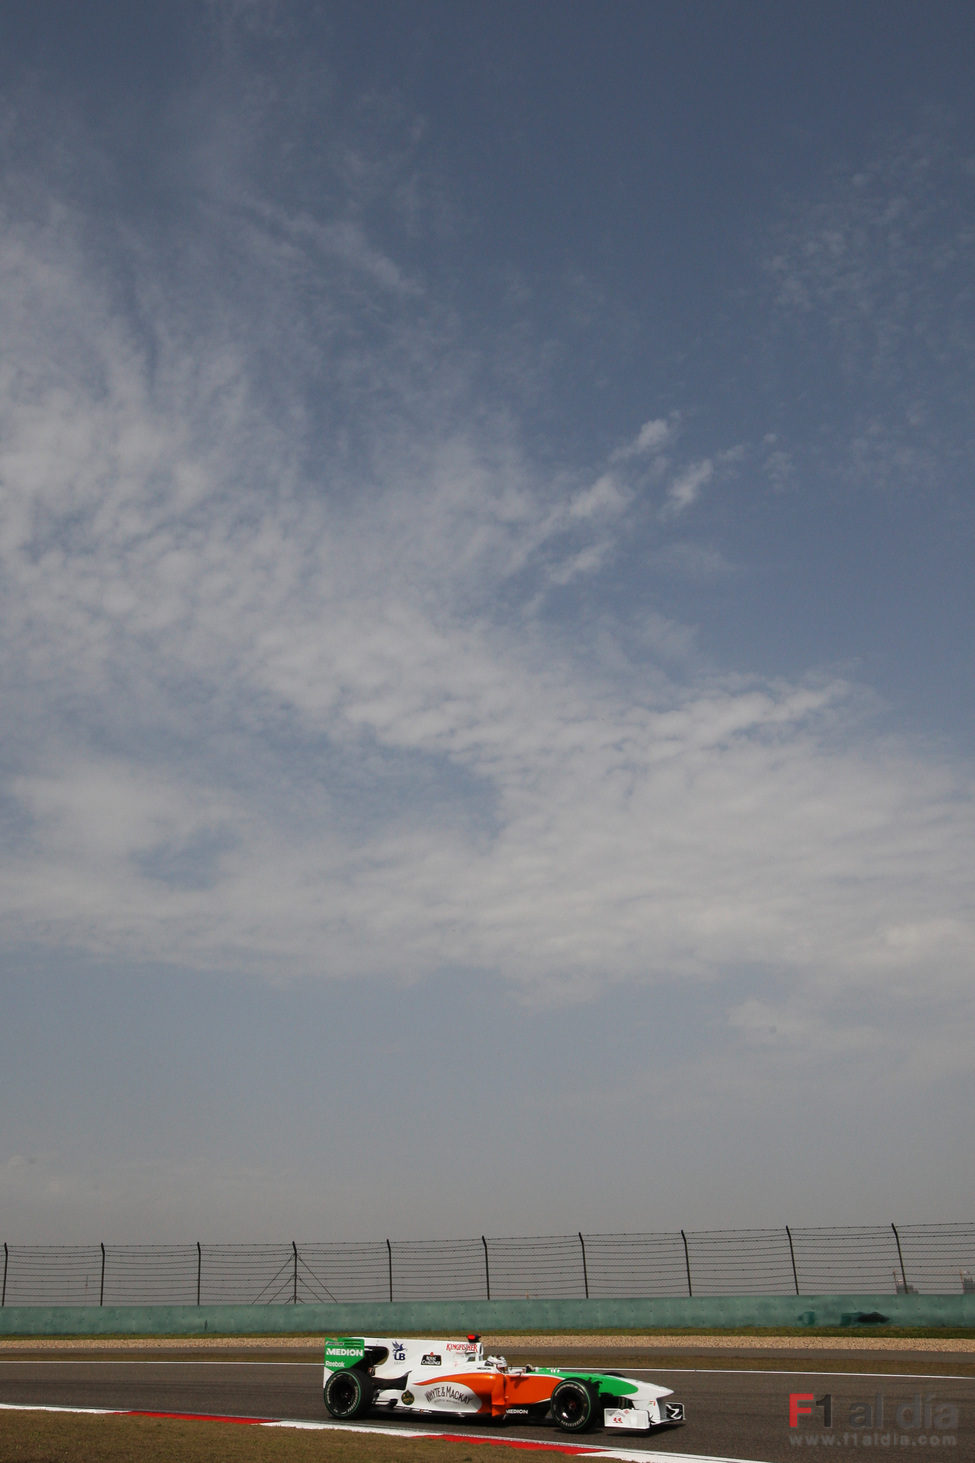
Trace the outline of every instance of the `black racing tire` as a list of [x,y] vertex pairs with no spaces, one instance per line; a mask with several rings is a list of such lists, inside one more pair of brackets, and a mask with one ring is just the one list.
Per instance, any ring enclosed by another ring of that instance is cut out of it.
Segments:
[[567,1432],[580,1433],[591,1429],[601,1420],[601,1414],[597,1389],[584,1379],[568,1378],[560,1382],[553,1391],[551,1399],[551,1412],[553,1420],[558,1427]]
[[332,1372],[324,1386],[324,1405],[334,1418],[342,1420],[353,1420],[365,1414],[372,1404],[375,1388],[372,1378],[365,1372],[356,1367]]

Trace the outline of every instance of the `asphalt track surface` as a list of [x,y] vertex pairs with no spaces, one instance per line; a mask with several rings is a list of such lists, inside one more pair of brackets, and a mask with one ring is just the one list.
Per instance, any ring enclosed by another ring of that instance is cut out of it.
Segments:
[[[471,1432],[472,1438],[598,1445],[666,1456],[750,1460],[775,1463],[809,1454],[844,1459],[873,1456],[944,1454],[963,1463],[975,1463],[975,1377],[959,1374],[962,1362],[951,1357],[885,1356],[874,1371],[871,1357],[857,1357],[857,1369],[830,1370],[837,1358],[820,1354],[800,1360],[788,1353],[754,1359],[747,1369],[735,1368],[726,1355],[687,1358],[687,1366],[626,1367],[626,1372],[670,1386],[687,1407],[687,1425],[651,1433],[595,1432],[572,1438],[550,1427],[510,1424],[501,1429],[484,1423],[404,1416],[369,1419],[393,1433],[406,1428]],[[265,1355],[242,1358],[141,1355],[13,1354],[0,1346],[0,1402],[8,1405],[86,1408],[320,1422],[328,1420],[322,1401],[322,1362]],[[789,1426],[790,1395],[794,1393],[813,1395],[797,1403],[799,1427]],[[831,1414],[827,1428],[823,1398],[829,1395]],[[513,1456],[506,1448],[489,1458]]]

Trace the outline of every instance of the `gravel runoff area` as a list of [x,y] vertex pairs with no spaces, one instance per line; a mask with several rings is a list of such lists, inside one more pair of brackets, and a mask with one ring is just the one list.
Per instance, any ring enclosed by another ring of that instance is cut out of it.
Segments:
[[[762,1350],[779,1348],[794,1351],[808,1351],[975,1352],[975,1337],[895,1337],[858,1334],[849,1336],[757,1335],[666,1333],[576,1334],[550,1333],[485,1336],[485,1348],[494,1352],[587,1347],[595,1344],[601,1350],[625,1349]],[[234,1336],[151,1337],[9,1338],[0,1336],[0,1353],[11,1350],[112,1350],[226,1350],[308,1350],[319,1344],[314,1336]]]

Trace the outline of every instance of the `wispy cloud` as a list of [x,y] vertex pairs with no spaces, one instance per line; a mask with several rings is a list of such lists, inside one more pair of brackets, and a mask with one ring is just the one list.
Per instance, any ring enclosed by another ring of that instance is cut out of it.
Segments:
[[679,417],[676,413],[667,418],[654,418],[644,423],[637,435],[632,441],[615,450],[613,454],[613,461],[625,461],[646,456],[653,457],[658,455],[676,440],[679,427]]
[[684,512],[696,502],[700,495],[701,489],[710,482],[714,474],[714,462],[710,459],[704,459],[691,465],[677,475],[668,487],[667,499],[663,512],[665,516],[674,517]]
[[[966,409],[975,379],[975,352],[970,325],[969,282],[975,263],[975,239],[966,210],[957,208],[970,168],[966,139],[941,116],[865,155],[859,168],[834,175],[816,199],[803,195],[785,215],[765,263],[775,298],[775,330],[783,347],[776,358],[786,381],[795,375],[795,364],[811,347],[836,381],[836,394],[823,429],[846,450],[845,475],[856,482],[911,491],[944,491],[946,477],[975,458],[975,443]],[[780,476],[781,458],[772,462],[773,475]]]
[[[2,1210],[25,1238],[228,1236],[317,1228],[360,1236],[396,1187],[399,1232],[501,1233],[637,1227],[872,1219],[902,1206],[903,1188],[964,1203],[961,1160],[943,1186],[943,1151],[969,1141],[975,831],[969,678],[973,243],[970,145],[946,112],[875,146],[861,129],[899,104],[862,103],[803,145],[830,60],[815,22],[799,110],[776,83],[784,40],[752,27],[750,107],[721,111],[721,187],[710,186],[716,139],[696,124],[656,147],[681,66],[697,64],[691,33],[646,51],[668,84],[647,89],[641,6],[594,41],[583,24],[564,26],[565,65],[594,81],[577,107],[533,65],[538,29],[459,20],[419,27],[261,0],[135,10],[118,67],[69,7],[17,6],[0,98],[0,959],[10,972],[0,1026],[5,1067],[22,1097],[0,1143]],[[445,1115],[444,1144],[418,1152],[408,1127],[433,1090],[490,1092],[502,1128],[539,1114],[516,1151],[455,1181],[443,1156],[464,1146],[463,1114]],[[383,1076],[361,1099],[376,1160],[369,1172],[329,1134],[310,1094],[349,1089],[366,1062]],[[946,55],[939,21],[893,29],[861,66]],[[628,1160],[609,1199],[582,1172],[610,1123],[627,1129]],[[828,1164],[796,1163],[797,1135],[817,1124],[831,1145]],[[646,1174],[656,1164],[680,1176],[646,1221]],[[569,1117],[579,1143],[554,1157],[549,1132]],[[329,1194],[305,1159],[325,1138]],[[766,147],[774,109],[796,147]],[[970,105],[960,62],[944,107]],[[853,1187],[868,1143],[876,1172]]]
[[[691,632],[671,623],[650,674],[617,643],[607,658],[575,589],[610,569],[642,509],[626,473],[675,449],[679,416],[652,419],[598,471],[552,478],[532,459],[507,411],[480,402],[448,319],[415,310],[422,291],[359,224],[257,216],[219,283],[209,261],[172,302],[157,285],[152,255],[117,247],[130,294],[113,287],[68,210],[55,223],[29,223],[9,208],[3,271],[0,562],[3,570],[4,800],[12,832],[2,857],[4,928],[23,943],[275,976],[422,978],[447,967],[477,968],[537,1001],[580,1000],[612,983],[700,977],[755,964],[824,990],[851,982],[874,988],[933,963],[930,980],[954,989],[968,969],[973,946],[963,875],[973,862],[970,788],[963,775],[906,747],[877,753],[857,723],[857,692],[835,676],[767,680],[704,671],[676,680],[674,653]],[[734,449],[669,466],[662,522],[685,516],[735,455]],[[265,284],[267,251],[285,248],[304,284],[315,273],[319,301],[310,314],[281,269]],[[558,625],[540,607],[552,585],[568,597]],[[238,218],[235,202],[209,239],[216,251]]]

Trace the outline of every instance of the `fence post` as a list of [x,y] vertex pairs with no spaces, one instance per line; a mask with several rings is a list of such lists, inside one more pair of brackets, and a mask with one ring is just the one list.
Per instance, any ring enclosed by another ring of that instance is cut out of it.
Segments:
[[8,1254],[8,1245],[4,1241],[4,1262],[2,1286],[2,1294],[0,1294],[0,1306],[5,1306],[5,1298],[7,1278]]
[[689,1297],[693,1295],[691,1277],[691,1272],[689,1258],[689,1252],[687,1238],[685,1233],[682,1228],[680,1232],[682,1238],[685,1256],[685,1264]]
[[790,1227],[786,1225],[786,1232],[788,1239],[796,1295],[800,1294],[793,1240]]
[[292,1241],[293,1257],[293,1304],[297,1305],[298,1301],[298,1252],[296,1242]]
[[390,1240],[387,1237],[386,1242],[388,1261],[388,1285],[389,1301],[393,1302],[393,1277],[392,1252]]
[[105,1272],[106,1252],[104,1242],[100,1244],[101,1253],[100,1297],[99,1302],[99,1307],[103,1306],[104,1300],[104,1290]]
[[485,1271],[486,1297],[489,1301],[491,1298],[489,1263],[488,1246],[486,1237],[482,1235],[482,1243],[484,1250]]
[[578,1235],[580,1241],[582,1256],[584,1287],[585,1298],[589,1299],[589,1289],[585,1243],[581,1231]]
[[904,1289],[904,1293],[908,1294],[908,1287],[902,1251],[899,1235],[896,1227],[892,1222],[891,1227],[894,1234]]
[[196,1243],[198,1261],[197,1268],[196,1297],[196,1303],[199,1308],[201,1302],[201,1286],[202,1264],[202,1251],[200,1242]]

